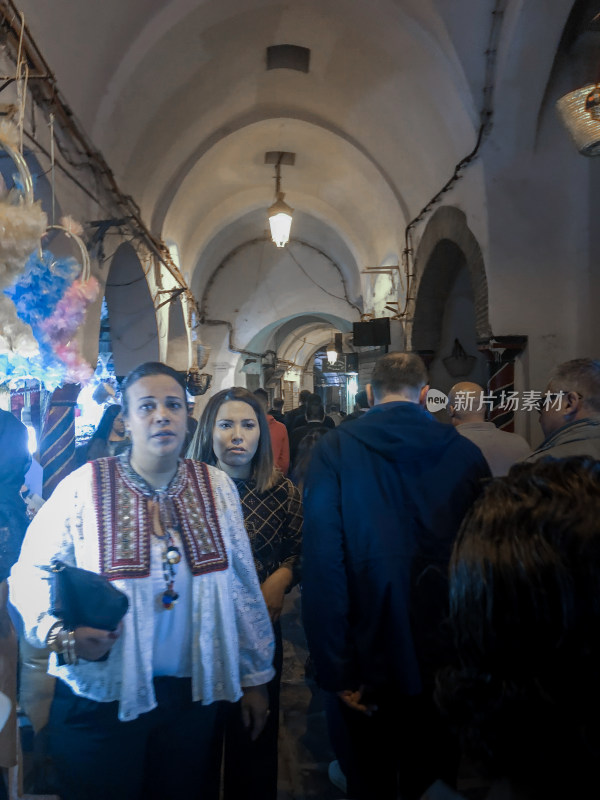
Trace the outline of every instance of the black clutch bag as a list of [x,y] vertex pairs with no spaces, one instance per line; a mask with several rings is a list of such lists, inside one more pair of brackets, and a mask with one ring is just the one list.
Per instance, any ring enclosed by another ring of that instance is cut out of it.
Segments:
[[73,629],[79,626],[87,626],[107,631],[114,631],[127,611],[129,603],[127,596],[115,587],[102,575],[66,564],[56,559],[50,568],[51,580],[51,614],[62,620],[65,628]]

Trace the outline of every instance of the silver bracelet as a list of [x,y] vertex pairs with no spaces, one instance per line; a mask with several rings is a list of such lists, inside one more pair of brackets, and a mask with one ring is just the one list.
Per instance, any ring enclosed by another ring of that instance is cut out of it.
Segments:
[[46,640],[46,644],[49,649],[54,652],[68,665],[75,665],[79,662],[76,652],[76,643],[74,630],[64,628],[61,623],[56,623],[50,630]]
[[76,665],[78,662],[78,658],[76,652],[76,643],[74,630],[70,629],[66,631],[67,636],[66,639],[66,647],[63,655],[67,664],[70,665]]

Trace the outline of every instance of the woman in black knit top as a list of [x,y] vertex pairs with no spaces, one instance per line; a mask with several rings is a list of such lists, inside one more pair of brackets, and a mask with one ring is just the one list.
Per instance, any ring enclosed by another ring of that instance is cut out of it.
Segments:
[[231,477],[238,490],[262,592],[273,623],[276,640],[275,666],[276,675],[269,685],[270,715],[266,726],[256,741],[251,741],[238,705],[233,706],[226,733],[224,777],[224,800],[277,800],[277,751],[279,700],[282,660],[282,641],[279,621],[285,593],[299,580],[302,520],[301,498],[298,489],[274,467],[267,419],[261,405],[253,394],[240,386],[218,392],[211,398],[205,408],[188,452],[188,457],[219,467]]

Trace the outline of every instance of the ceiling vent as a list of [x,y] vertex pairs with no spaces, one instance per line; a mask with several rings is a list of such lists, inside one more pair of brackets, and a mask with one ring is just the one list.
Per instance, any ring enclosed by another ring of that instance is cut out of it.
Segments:
[[283,45],[275,45],[267,47],[267,70],[280,69],[289,69],[307,73],[309,72],[310,60],[310,49],[295,45],[285,44]]

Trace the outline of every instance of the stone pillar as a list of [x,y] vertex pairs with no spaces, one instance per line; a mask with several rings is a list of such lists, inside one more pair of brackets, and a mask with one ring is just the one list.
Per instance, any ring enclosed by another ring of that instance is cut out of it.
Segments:
[[[527,336],[498,336],[479,343],[478,349],[486,355],[488,361],[489,375],[487,390],[495,396],[494,405],[489,415],[490,421],[494,422],[498,428],[510,432],[514,432],[514,412],[515,408],[508,399],[511,392],[514,392],[514,365],[516,358],[524,349],[527,343]],[[504,399],[504,405],[500,405]]]
[[43,498],[47,500],[59,482],[76,468],[75,455],[75,408],[80,388],[80,384],[67,384],[54,390],[43,421],[40,445],[40,463],[44,470],[43,481]]

